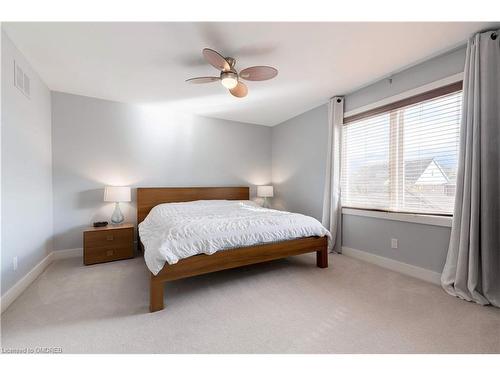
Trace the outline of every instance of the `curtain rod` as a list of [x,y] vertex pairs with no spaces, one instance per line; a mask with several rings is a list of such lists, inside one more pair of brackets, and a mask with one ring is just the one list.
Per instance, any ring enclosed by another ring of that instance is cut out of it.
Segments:
[[480,30],[473,34],[473,35],[486,33],[491,32],[490,38],[495,41],[498,36],[497,32],[498,28],[499,27],[494,27],[492,28],[488,28],[481,30]]

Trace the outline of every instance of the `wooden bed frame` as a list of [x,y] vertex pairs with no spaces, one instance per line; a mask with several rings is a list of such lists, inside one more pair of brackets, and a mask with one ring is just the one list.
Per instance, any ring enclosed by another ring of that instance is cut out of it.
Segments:
[[[202,254],[183,259],[172,265],[166,264],[156,276],[151,273],[150,280],[150,311],[155,312],[164,309],[164,282],[213,272],[287,257],[316,251],[316,258],[317,266],[321,268],[328,267],[327,237],[307,237],[298,239],[235,249],[225,251],[221,251],[211,255]],[[233,200],[249,200],[249,187],[195,187],[193,188],[137,188],[137,223],[142,222],[154,206],[163,203],[183,202],[198,200],[224,199]],[[139,237],[139,246],[143,247]]]

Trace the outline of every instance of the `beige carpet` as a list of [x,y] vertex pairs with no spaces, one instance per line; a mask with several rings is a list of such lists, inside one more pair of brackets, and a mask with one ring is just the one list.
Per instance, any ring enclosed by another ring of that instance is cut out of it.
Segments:
[[447,295],[439,287],[340,255],[330,256],[331,267],[325,270],[315,268],[313,254],[169,283],[165,291],[166,310],[152,314],[148,313],[148,274],[141,258],[86,267],[77,258],[54,262],[2,316],[2,348],[60,347],[64,353],[299,353],[500,353],[500,309],[468,303]]

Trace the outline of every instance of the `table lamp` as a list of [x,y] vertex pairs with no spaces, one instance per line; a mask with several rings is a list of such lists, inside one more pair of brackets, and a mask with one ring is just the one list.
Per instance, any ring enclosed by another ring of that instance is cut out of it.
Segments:
[[111,224],[120,224],[124,222],[124,217],[121,211],[119,204],[121,202],[131,202],[131,191],[130,187],[106,186],[104,192],[104,202],[115,202],[115,208],[113,213],[111,217]]
[[264,200],[263,207],[268,208],[269,208],[269,205],[268,198],[273,197],[273,186],[257,186],[257,196],[260,197],[264,198]]

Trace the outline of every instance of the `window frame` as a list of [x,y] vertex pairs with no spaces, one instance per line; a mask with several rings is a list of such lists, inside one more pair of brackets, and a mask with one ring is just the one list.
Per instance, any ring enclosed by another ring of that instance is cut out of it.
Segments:
[[445,227],[452,227],[452,216],[447,216],[435,214],[431,215],[411,213],[392,212],[377,210],[344,207],[343,207],[342,208],[342,214],[345,215],[375,218],[394,221],[399,221],[420,224]]
[[[389,112],[424,101],[460,91],[463,91],[463,74],[460,73],[407,92],[402,93],[395,96],[349,112],[344,113],[343,122],[343,127],[352,122]],[[442,213],[420,213],[387,209],[388,210],[343,206],[342,214],[372,217],[377,217],[390,220],[395,220],[442,226],[451,226],[452,214]],[[389,172],[398,166],[391,165],[390,160]]]

